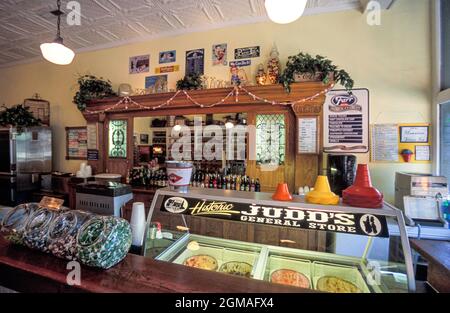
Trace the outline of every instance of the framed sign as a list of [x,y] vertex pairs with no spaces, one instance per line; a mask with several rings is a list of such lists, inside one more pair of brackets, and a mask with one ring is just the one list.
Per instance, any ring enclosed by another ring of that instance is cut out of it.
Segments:
[[415,146],[415,160],[418,161],[431,161],[431,147],[428,145],[424,145],[426,146]]
[[354,234],[372,237],[380,237],[389,238],[389,231],[387,224],[386,217],[381,215],[374,214],[366,214],[345,212],[337,213],[315,209],[313,210],[299,206],[276,207],[255,205],[239,202],[204,200],[186,197],[186,195],[178,196],[165,196],[162,201],[161,212],[195,217],[196,216],[265,225],[271,225],[308,230],[327,231],[338,233]]
[[86,127],[66,127],[66,160],[87,160],[88,142],[88,133]]
[[401,126],[400,129],[400,142],[403,143],[428,143],[429,141],[429,127],[427,126]]
[[87,138],[88,142],[87,143],[88,149],[94,149],[92,150],[98,149],[98,139],[97,141],[98,135],[98,123],[94,123],[96,124],[88,124],[87,127]]
[[297,136],[298,140],[298,147],[297,154],[319,154],[319,137],[318,133],[319,121],[318,117],[302,117],[298,119],[298,132]]
[[350,94],[347,90],[336,90],[330,91],[327,95],[324,107],[324,151],[328,153],[367,153],[369,150],[369,89],[353,89]]
[[204,49],[198,49],[194,50],[191,50],[186,52],[186,75],[194,74],[203,75],[204,73],[204,59],[205,53]]
[[251,47],[239,48],[235,49],[235,59],[237,60],[242,59],[255,58],[260,57],[260,46],[255,46]]

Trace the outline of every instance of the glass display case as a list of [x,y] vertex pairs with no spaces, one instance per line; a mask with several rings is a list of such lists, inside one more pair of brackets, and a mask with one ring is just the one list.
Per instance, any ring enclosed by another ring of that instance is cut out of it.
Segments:
[[263,280],[275,284],[282,284],[328,292],[375,293],[404,292],[415,292],[415,286],[411,253],[402,212],[386,203],[382,209],[355,208],[343,205],[327,206],[307,204],[302,197],[295,197],[291,203],[271,200],[271,194],[221,190],[210,190],[191,188],[187,194],[182,194],[165,189],[158,190],[153,200],[147,221],[148,225],[145,242],[142,252],[145,256],[183,266],[189,266],[211,271],[212,275],[237,275],[249,279]]

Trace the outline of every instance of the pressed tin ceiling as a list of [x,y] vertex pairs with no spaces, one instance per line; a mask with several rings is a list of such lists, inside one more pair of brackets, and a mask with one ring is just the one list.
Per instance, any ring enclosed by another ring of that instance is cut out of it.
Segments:
[[[62,23],[62,36],[66,45],[77,52],[106,48],[155,38],[196,31],[268,20],[264,5],[264,0],[78,0],[81,8],[81,26],[68,26],[63,16]],[[1,0],[0,5],[0,67],[40,60],[40,43],[53,41],[56,33],[56,18],[49,12],[56,8],[56,1],[50,0]],[[305,14],[316,14],[344,10],[359,9],[361,5],[360,0],[309,0]],[[69,0],[63,0],[62,5],[62,10],[67,13],[66,5]]]

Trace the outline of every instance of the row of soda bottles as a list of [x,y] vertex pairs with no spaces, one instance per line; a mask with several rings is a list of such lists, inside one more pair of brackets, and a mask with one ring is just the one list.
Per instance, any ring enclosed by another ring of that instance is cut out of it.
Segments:
[[[261,185],[259,179],[253,179],[246,175],[226,174],[226,171],[222,172],[219,171],[213,172],[198,170],[192,176],[190,184],[193,187],[217,189],[233,190],[259,192],[261,191]],[[128,172],[127,183],[133,185],[153,187],[168,187],[168,178],[165,170],[160,169],[155,170],[145,167],[140,168],[134,168]]]
[[225,175],[219,172],[210,173],[201,171],[194,172],[191,182],[191,186],[195,187],[215,189],[235,190],[244,191],[261,192],[261,186],[260,182],[258,178],[254,179],[246,175]]

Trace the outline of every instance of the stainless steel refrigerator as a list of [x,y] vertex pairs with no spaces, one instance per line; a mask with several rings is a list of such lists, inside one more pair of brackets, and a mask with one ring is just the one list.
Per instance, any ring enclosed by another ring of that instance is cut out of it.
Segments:
[[40,186],[40,174],[51,173],[52,169],[52,135],[50,127],[32,127],[19,132],[14,128],[0,128],[0,205],[13,206],[29,200],[33,191],[39,190]]

